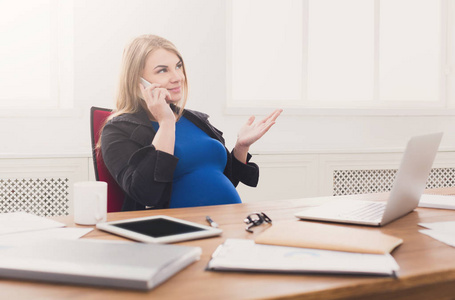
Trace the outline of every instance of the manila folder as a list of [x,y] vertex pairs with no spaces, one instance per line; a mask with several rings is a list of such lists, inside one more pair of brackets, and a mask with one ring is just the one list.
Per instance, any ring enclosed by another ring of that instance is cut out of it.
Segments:
[[327,224],[299,221],[285,222],[275,223],[268,229],[255,239],[255,243],[264,244],[286,246],[308,248],[329,250],[377,254],[381,254],[390,253],[393,249],[402,244],[403,240],[399,238],[381,233],[377,228],[356,228],[348,227],[343,225]]

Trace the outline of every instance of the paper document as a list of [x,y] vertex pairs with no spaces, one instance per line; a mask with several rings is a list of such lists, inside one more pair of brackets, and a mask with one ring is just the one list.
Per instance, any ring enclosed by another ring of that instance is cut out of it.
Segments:
[[418,231],[433,238],[450,246],[455,247],[455,221],[447,221],[445,222],[422,223],[418,225],[429,229],[423,230]]
[[65,224],[46,218],[23,212],[15,212],[11,213],[0,213],[0,235],[19,232],[32,231],[61,227],[65,227]]
[[400,269],[393,257],[389,254],[367,254],[313,249],[290,247],[255,244],[253,240],[231,239],[227,239],[224,244],[220,245],[213,254],[211,260],[208,265],[208,270],[229,271],[281,272],[298,273],[322,273],[355,274],[383,275],[388,276],[393,275]]
[[10,244],[27,243],[31,241],[39,241],[49,239],[64,239],[73,240],[78,239],[85,235],[93,230],[93,228],[54,228],[52,229],[48,229],[37,231],[27,232],[23,232],[11,234],[0,235],[0,245]]
[[433,238],[450,246],[455,247],[455,233],[444,232],[431,230],[420,230],[420,232]]
[[445,221],[447,222],[443,222],[423,223],[419,223],[420,226],[430,229],[439,231],[443,231],[455,233],[455,221]]
[[423,194],[420,199],[418,206],[418,207],[429,208],[450,209],[455,209],[455,196],[453,195],[441,195],[427,194]]

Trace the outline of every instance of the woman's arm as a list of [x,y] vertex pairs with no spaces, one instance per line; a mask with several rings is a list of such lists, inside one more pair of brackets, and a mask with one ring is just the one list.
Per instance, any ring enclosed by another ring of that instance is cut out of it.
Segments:
[[159,124],[159,128],[152,142],[156,149],[166,152],[170,154],[174,154],[175,136],[175,127],[176,119],[174,113],[166,101],[166,99],[171,97],[170,93],[164,88],[160,88],[160,84],[153,83],[146,87],[142,84],[140,84],[140,88],[144,97],[144,100],[150,113]]
[[125,193],[131,198],[145,206],[166,206],[170,199],[170,190],[172,183],[174,171],[178,161],[178,158],[171,154],[156,149],[152,142],[155,136],[153,128],[126,122],[108,122],[104,128],[101,137],[102,141],[101,145],[101,149],[104,161],[109,171]]
[[238,134],[238,138],[235,146],[233,151],[235,156],[238,161],[245,163],[247,162],[247,157],[250,146],[259,139],[274,125],[276,120],[281,113],[283,109],[277,109],[265,118],[259,122],[254,123],[255,117],[252,115],[240,130]]
[[232,184],[236,187],[240,181],[247,186],[256,187],[259,180],[259,167],[254,163],[249,161],[252,156],[247,152],[246,162],[242,162],[237,159],[233,153],[234,149],[232,153],[228,153],[228,162],[225,169],[224,173],[230,180]]

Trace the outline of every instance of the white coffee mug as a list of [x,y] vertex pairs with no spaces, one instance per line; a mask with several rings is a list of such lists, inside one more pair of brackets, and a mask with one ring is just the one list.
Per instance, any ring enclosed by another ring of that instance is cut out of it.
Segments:
[[74,223],[82,225],[94,225],[100,222],[105,222],[107,215],[107,183],[99,181],[88,181],[86,182],[78,182],[74,183],[73,195],[74,205]]

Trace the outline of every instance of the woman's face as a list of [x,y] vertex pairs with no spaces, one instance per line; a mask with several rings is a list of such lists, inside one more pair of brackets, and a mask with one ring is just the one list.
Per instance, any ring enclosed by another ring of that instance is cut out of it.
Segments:
[[183,71],[183,64],[177,55],[164,49],[158,49],[148,55],[142,77],[149,82],[160,84],[160,88],[164,88],[168,90],[172,98],[169,102],[174,103],[180,101],[182,97],[183,86],[185,78]]

